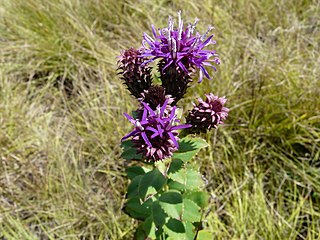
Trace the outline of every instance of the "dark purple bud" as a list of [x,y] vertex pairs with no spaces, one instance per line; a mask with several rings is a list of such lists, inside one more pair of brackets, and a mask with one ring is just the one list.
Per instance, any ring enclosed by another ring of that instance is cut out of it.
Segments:
[[151,68],[146,65],[148,64],[141,64],[146,61],[146,58],[141,56],[141,51],[133,48],[123,51],[118,61],[118,66],[119,74],[123,76],[121,77],[131,94],[137,98],[140,98],[144,90],[148,90],[152,83],[151,74]]
[[227,99],[223,97],[219,98],[211,93],[205,95],[207,100],[203,101],[200,97],[198,100],[199,104],[193,104],[194,108],[191,110],[186,118],[187,123],[192,125],[192,128],[189,129],[189,132],[197,133],[201,132],[205,132],[213,128],[217,128],[218,124],[223,124],[223,120],[225,120],[228,115],[229,109],[223,106],[227,100]]
[[143,102],[148,104],[151,109],[156,110],[156,108],[160,105],[162,107],[167,99],[168,101],[166,105],[166,108],[172,108],[171,105],[172,104],[174,100],[171,96],[172,95],[167,95],[164,88],[161,86],[151,86],[149,89],[144,91],[141,95],[140,102]]
[[165,93],[171,95],[174,99],[173,105],[174,104],[175,104],[184,96],[186,92],[190,82],[192,82],[190,75],[191,71],[187,72],[183,71],[181,68],[177,67],[174,65],[167,66],[165,69],[166,64],[167,65],[165,60],[161,60],[158,65],[158,67],[163,88],[165,88]]

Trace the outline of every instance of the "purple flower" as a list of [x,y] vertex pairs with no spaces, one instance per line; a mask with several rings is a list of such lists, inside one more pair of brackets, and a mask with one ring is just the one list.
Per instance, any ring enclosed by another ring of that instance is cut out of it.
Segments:
[[142,43],[145,50],[141,56],[151,58],[144,63],[147,63],[159,58],[165,60],[166,64],[162,70],[163,71],[168,67],[173,65],[177,68],[182,70],[187,73],[191,73],[192,69],[199,69],[199,82],[203,80],[203,75],[209,79],[211,79],[207,71],[206,67],[210,67],[216,70],[215,66],[211,64],[212,62],[218,64],[220,63],[218,56],[214,50],[205,50],[206,47],[211,44],[215,44],[215,40],[212,40],[213,34],[207,37],[212,27],[210,27],[206,33],[202,35],[197,32],[195,34],[194,32],[198,19],[195,20],[194,24],[189,24],[185,29],[181,17],[181,12],[178,12],[179,19],[177,28],[174,27],[174,23],[171,17],[169,17],[168,27],[156,31],[154,25],[152,25],[153,38],[146,33],[144,33],[144,39]]
[[[142,93],[141,94],[141,98],[137,99],[141,102],[147,103],[152,110],[156,110],[156,109],[159,105],[162,106],[168,98],[167,107],[165,107],[169,110],[172,109],[171,105],[174,101],[174,99],[170,96],[172,95],[167,95],[164,88],[162,86],[154,85],[156,86],[152,86],[147,90],[146,90]],[[141,106],[142,111],[144,107],[143,105],[142,105]]]
[[136,120],[127,114],[124,114],[127,118],[134,126],[134,130],[122,138],[121,142],[122,141],[131,137],[135,147],[137,148],[137,154],[141,154],[149,161],[156,161],[165,159],[172,156],[173,152],[179,148],[178,141],[178,134],[177,130],[192,127],[188,124],[180,125],[176,125],[176,123],[180,122],[176,117],[175,113],[176,109],[176,106],[173,107],[169,116],[166,116],[165,111],[169,100],[167,98],[164,103],[160,108],[160,104],[156,110],[152,110],[146,103],[142,102],[144,107],[143,114],[141,120]]
[[145,90],[148,90],[152,83],[151,72],[151,68],[142,63],[147,59],[141,56],[141,51],[130,47],[130,49],[123,51],[119,57],[118,64],[118,70],[120,70],[119,74],[122,74],[122,79],[126,85],[131,94],[137,98],[141,97],[141,93]]
[[187,90],[189,86],[189,83],[192,82],[190,74],[186,72],[172,64],[173,65],[167,66],[167,61],[163,59],[159,62],[158,66],[161,82],[162,80],[162,85],[165,89],[166,94],[167,94],[171,95],[174,99],[174,104],[175,104],[183,97]]
[[135,111],[136,115],[137,118],[141,120],[143,115],[144,107],[143,103],[147,104],[152,110],[156,110],[159,105],[161,106],[167,101],[166,107],[164,112],[164,116],[168,117],[170,114],[172,110],[172,104],[174,100],[170,95],[166,95],[165,89],[161,86],[157,85],[153,86],[152,86],[147,90],[146,90],[142,93],[141,94],[141,98],[137,99],[141,104],[137,110]]
[[200,97],[198,100],[199,104],[197,105],[193,103],[194,107],[189,113],[186,119],[187,123],[192,125],[192,127],[189,131],[198,133],[200,132],[204,132],[209,129],[213,128],[217,128],[217,124],[223,124],[223,120],[225,120],[228,115],[229,109],[223,106],[227,100],[226,98],[216,96],[211,93],[205,95],[207,100],[203,101]]

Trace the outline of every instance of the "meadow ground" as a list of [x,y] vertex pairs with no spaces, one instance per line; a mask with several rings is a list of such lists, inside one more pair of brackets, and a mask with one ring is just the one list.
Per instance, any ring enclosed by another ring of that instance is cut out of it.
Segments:
[[129,112],[136,107],[135,100],[129,95],[116,73],[116,57],[122,49],[140,46],[142,33],[151,31],[150,24],[165,28],[168,15],[176,16],[176,12],[181,9],[185,20],[192,23],[195,17],[201,18],[197,29],[204,32],[209,24],[215,26],[216,49],[222,61],[213,80],[191,85],[186,98],[181,103],[185,111],[191,108],[191,101],[205,93],[211,92],[228,98],[227,106],[231,109],[227,123],[206,137],[211,146],[199,154],[196,160],[208,181],[207,190],[211,195],[207,216],[206,228],[214,233],[214,239],[320,239],[320,20],[320,1],[259,0],[237,1],[208,0],[198,1],[141,0],[137,1],[111,0],[1,0],[0,6],[0,239],[131,239],[137,224],[121,211],[128,181],[124,174],[125,164],[120,158],[121,150],[119,144],[121,137],[131,129],[131,124],[123,117],[123,112]]

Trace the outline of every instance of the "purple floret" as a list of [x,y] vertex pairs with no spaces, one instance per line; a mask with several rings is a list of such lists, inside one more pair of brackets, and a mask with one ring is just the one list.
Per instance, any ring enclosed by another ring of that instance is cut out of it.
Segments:
[[194,32],[198,19],[195,20],[194,24],[190,24],[184,29],[180,11],[178,14],[179,17],[178,28],[174,28],[174,23],[171,17],[169,17],[168,28],[159,29],[157,32],[153,24],[152,27],[153,38],[146,33],[144,33],[143,42],[144,51],[141,56],[150,58],[143,63],[146,64],[153,61],[156,59],[164,59],[167,65],[161,70],[163,71],[168,67],[173,65],[191,75],[192,69],[199,69],[199,82],[203,81],[203,75],[209,79],[211,79],[207,70],[206,67],[213,68],[216,72],[216,67],[211,63],[220,64],[220,62],[215,50],[205,50],[206,47],[211,44],[215,44],[215,41],[212,39],[214,35],[207,36],[212,28],[211,26],[206,33],[202,35],[197,32],[195,34]]
[[191,127],[191,124],[176,125],[180,120],[176,119],[176,106],[173,107],[169,116],[166,112],[168,101],[168,98],[160,108],[160,104],[156,110],[152,110],[146,103],[142,102],[144,108],[141,120],[136,120],[126,113],[124,114],[127,118],[135,127],[130,133],[123,137],[121,141],[125,140],[131,137],[138,154],[142,154],[148,161],[155,161],[162,160],[166,158],[171,157],[174,151],[178,150],[179,146],[178,142],[179,138],[177,137],[178,133],[177,130]]

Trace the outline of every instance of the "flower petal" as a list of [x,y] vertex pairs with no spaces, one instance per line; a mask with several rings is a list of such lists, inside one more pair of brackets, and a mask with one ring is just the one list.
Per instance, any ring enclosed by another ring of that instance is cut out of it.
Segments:
[[121,140],[121,142],[127,139],[132,136],[136,135],[139,131],[135,129],[135,130],[132,131],[128,134],[124,136]]
[[168,134],[170,138],[173,142],[176,147],[179,148],[179,145],[175,137],[172,132],[168,132]]
[[149,147],[152,147],[152,145],[147,136],[145,132],[141,132],[141,135],[145,142]]
[[170,131],[171,129],[171,131],[176,130],[188,128],[192,127],[192,125],[190,124],[183,124],[185,125],[180,125],[171,127]]

